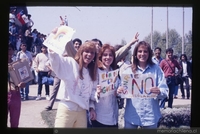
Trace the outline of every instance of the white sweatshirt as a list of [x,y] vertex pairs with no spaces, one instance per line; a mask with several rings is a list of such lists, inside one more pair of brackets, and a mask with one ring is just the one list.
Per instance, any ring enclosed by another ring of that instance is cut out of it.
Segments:
[[83,75],[84,79],[82,81],[79,77],[79,66],[77,62],[71,57],[64,57],[53,52],[49,52],[49,58],[51,66],[56,75],[61,81],[60,86],[58,92],[57,98],[61,100],[60,104],[61,103],[63,104],[70,110],[75,111],[79,111],[83,109],[88,110],[89,110],[89,106],[90,107],[94,108],[94,103],[90,100],[91,96],[93,100],[95,100],[92,94],[92,89],[96,87],[97,81],[93,82],[90,77],[89,75],[89,71],[85,68],[83,68]]

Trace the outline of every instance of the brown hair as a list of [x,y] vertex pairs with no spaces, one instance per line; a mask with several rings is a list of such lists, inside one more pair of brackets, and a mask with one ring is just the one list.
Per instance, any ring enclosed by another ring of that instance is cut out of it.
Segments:
[[98,57],[96,51],[96,47],[95,42],[91,41],[89,41],[84,43],[83,43],[78,50],[75,56],[75,58],[74,58],[79,65],[79,73],[80,79],[84,79],[83,74],[83,67],[84,63],[83,59],[83,55],[82,55],[84,51],[89,50],[91,50],[95,52],[95,55],[93,61],[91,61],[88,65],[89,74],[93,82],[94,80],[95,82],[97,75],[97,67]]
[[137,56],[138,48],[143,45],[146,46],[149,53],[149,56],[147,60],[147,64],[154,65],[154,61],[153,63],[152,58],[153,53],[152,52],[151,47],[148,43],[144,41],[142,41],[138,42],[138,43],[135,47],[133,51],[133,55],[131,56],[133,56],[133,60],[132,69],[133,73],[135,73],[138,65],[139,65],[139,59],[138,61]]
[[107,49],[111,50],[113,57],[113,61],[111,65],[110,66],[113,70],[117,69],[116,57],[115,59],[116,55],[115,57],[115,48],[109,44],[104,44],[100,50],[99,55],[98,53],[99,58],[98,67],[103,70],[103,68],[102,57],[105,50]]

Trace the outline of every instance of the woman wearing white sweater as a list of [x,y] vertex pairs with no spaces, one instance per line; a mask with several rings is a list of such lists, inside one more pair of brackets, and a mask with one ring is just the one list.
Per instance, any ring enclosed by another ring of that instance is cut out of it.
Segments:
[[[96,88],[97,68],[97,61],[98,59],[94,42],[90,41],[83,44],[82,44],[74,58],[70,57],[63,57],[63,56],[56,53],[49,49],[49,58],[51,66],[53,70],[59,79],[61,79],[61,82],[57,97],[57,98],[61,100],[58,105],[57,113],[55,121],[55,127],[68,128],[87,128],[87,123],[86,110],[89,110],[90,107],[94,108],[93,101],[94,103],[95,99],[92,94],[92,88]],[[90,119],[96,118],[96,114],[92,114],[90,118],[92,118]]]

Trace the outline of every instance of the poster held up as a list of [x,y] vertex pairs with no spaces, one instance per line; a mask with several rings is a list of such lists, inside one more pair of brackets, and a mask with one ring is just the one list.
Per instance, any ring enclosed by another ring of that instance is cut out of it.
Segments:
[[110,71],[106,73],[107,72],[99,73],[99,85],[101,85],[101,89],[100,98],[102,97],[109,96],[107,95],[113,94],[115,93],[114,84],[115,83],[118,76],[119,70],[120,69],[115,69],[117,70]]
[[151,93],[149,89],[155,86],[155,76],[152,74],[138,74],[134,76],[132,75],[134,74],[122,74],[121,81],[122,79],[122,85],[124,89],[123,93],[122,93],[119,95],[123,98],[133,98],[137,97],[142,98],[154,98],[158,95],[157,94]]
[[65,49],[66,44],[70,41],[71,41],[72,38],[74,33],[75,33],[75,30],[72,28],[68,26],[64,25],[63,25],[59,27],[58,28],[56,33],[50,33],[50,34],[47,38],[43,43],[44,45],[58,54],[62,55]]

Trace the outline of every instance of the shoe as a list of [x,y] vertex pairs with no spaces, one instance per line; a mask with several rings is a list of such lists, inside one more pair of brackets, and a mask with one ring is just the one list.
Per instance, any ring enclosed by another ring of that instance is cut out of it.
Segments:
[[179,98],[175,96],[174,99],[178,99]]
[[38,95],[36,99],[34,100],[38,101],[36,100],[41,100],[41,95]]
[[50,100],[50,99],[49,95],[46,95],[46,100]]
[[47,111],[52,110],[52,107],[48,106],[45,108]]
[[182,99],[185,99],[185,97],[182,97]]
[[27,96],[22,99],[24,100],[29,100],[29,97]]

